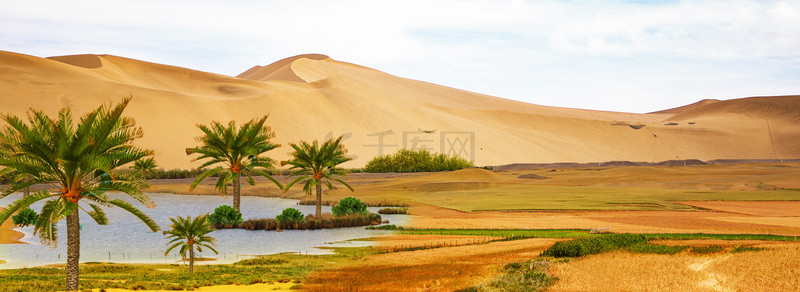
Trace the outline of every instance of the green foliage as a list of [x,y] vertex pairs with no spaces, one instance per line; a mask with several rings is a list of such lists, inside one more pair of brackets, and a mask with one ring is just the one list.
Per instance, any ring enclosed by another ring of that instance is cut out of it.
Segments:
[[731,253],[735,253],[748,252],[765,250],[765,248],[756,247],[750,246],[745,246],[739,245],[741,246],[736,246],[735,248],[731,250]]
[[426,150],[414,150],[402,149],[394,154],[375,157],[366,164],[363,171],[375,173],[384,172],[418,172],[449,171],[474,167],[473,163],[463,158],[454,155],[450,156],[443,154],[434,154]]
[[12,217],[12,222],[15,226],[26,227],[30,225],[35,225],[39,220],[39,216],[33,209],[27,208],[21,211]]
[[[204,170],[193,182],[189,188],[194,189],[201,181],[210,176],[218,176],[216,188],[220,193],[227,193],[227,185],[232,182],[237,181],[242,175],[250,185],[255,185],[253,175],[265,176],[282,189],[281,184],[269,174],[269,170],[273,169],[273,160],[267,157],[265,153],[280,146],[270,141],[275,136],[270,127],[265,125],[267,115],[259,119],[252,119],[238,128],[234,120],[225,125],[215,121],[209,126],[198,124],[198,128],[205,134],[197,138],[203,145],[186,149],[186,155],[200,154],[191,161],[205,161],[199,168]],[[216,165],[216,167],[209,169],[205,168]]]
[[635,244],[624,249],[628,251],[634,253],[662,254],[676,254],[681,252],[687,249],[687,246],[672,246],[662,245],[647,243],[642,243],[640,244]]
[[288,260],[282,257],[268,256],[255,257],[257,258],[247,259],[241,260],[235,263],[237,265],[272,265],[288,263]]
[[341,199],[337,205],[332,208],[332,213],[336,216],[348,215],[352,214],[363,213],[367,213],[367,206],[360,200],[354,197],[346,197]]
[[636,234],[611,234],[592,237],[575,239],[567,241],[558,242],[543,252],[542,255],[556,257],[577,257],[601,253],[615,250],[647,242],[646,236]]
[[[361,213],[336,217],[329,213],[325,213],[320,216],[308,216],[301,221],[289,221],[281,222],[277,219],[249,219],[238,225],[224,225],[220,228],[240,228],[250,230],[265,230],[288,229],[293,229],[306,230],[348,227],[352,227],[379,224],[381,221],[381,216],[373,213]],[[299,212],[293,217],[303,216]],[[277,217],[281,217],[282,214]]]
[[543,291],[557,281],[557,278],[547,274],[547,269],[550,265],[550,262],[538,261],[529,261],[525,262],[519,262],[507,264],[504,268],[504,273],[499,277],[485,284],[463,288],[455,291],[474,291],[478,292],[485,291]]
[[374,230],[402,230],[405,228],[401,227],[403,226],[399,227],[393,224],[388,224],[386,225],[373,226],[369,226],[365,229]]
[[242,223],[242,216],[240,212],[232,207],[227,205],[222,205],[214,209],[213,213],[207,216],[210,223],[214,226],[225,224],[233,224],[233,225]]
[[305,219],[304,215],[298,210],[294,208],[287,208],[283,210],[281,214],[276,217],[277,222],[282,224],[289,223],[299,223],[304,221]]
[[[218,253],[214,247],[216,246],[216,239],[207,235],[209,233],[215,231],[205,215],[201,215],[194,218],[190,216],[185,217],[169,218],[172,223],[171,229],[163,233],[171,240],[167,243],[168,247],[164,254],[166,257],[174,248],[179,248],[179,252],[184,259],[188,258],[190,261],[190,272],[193,272],[193,267],[195,255],[195,250],[202,252],[204,247],[216,253]],[[190,255],[187,258],[187,253]]]
[[[116,106],[102,106],[82,116],[76,124],[69,109],[62,109],[56,117],[50,117],[40,110],[30,109],[27,122],[14,115],[1,116],[7,125],[0,133],[0,176],[14,178],[0,197],[4,197],[35,184],[45,184],[57,186],[55,192],[43,190],[21,198],[7,206],[0,216],[0,222],[4,222],[14,213],[22,210],[39,201],[46,200],[39,214],[40,219],[33,225],[43,243],[55,245],[57,236],[56,223],[71,213],[83,210],[101,226],[109,222],[102,207],[115,206],[133,214],[154,231],[161,229],[153,220],[125,200],[109,198],[105,192],[112,191],[124,193],[146,206],[153,206],[152,202],[142,191],[147,185],[141,177],[117,169],[153,154],[153,152],[133,146],[134,140],[142,136],[142,129],[137,127],[133,119],[121,116],[131,99],[126,99]],[[86,203],[82,208],[77,208],[80,200]]]
[[292,159],[287,161],[282,161],[281,165],[291,165],[292,176],[299,176],[285,186],[284,192],[288,190],[295,184],[299,182],[304,182],[303,189],[306,193],[310,194],[313,187],[325,184],[329,189],[333,187],[332,182],[338,182],[352,191],[352,187],[341,179],[347,177],[344,169],[337,166],[351,160],[353,159],[346,156],[347,151],[341,141],[341,136],[336,139],[328,140],[321,145],[316,141],[310,143],[303,141],[297,144],[289,144],[295,150],[291,154]]
[[378,211],[378,214],[407,214],[407,208],[383,208]]
[[145,178],[151,177],[157,165],[153,157],[149,157],[149,158],[137,160],[131,168],[139,172]]
[[691,248],[690,251],[691,253],[700,254],[706,254],[719,253],[723,251],[724,251],[724,247],[723,247],[719,245],[710,245],[708,246],[696,246]]
[[[114,288],[132,290],[136,288],[148,290],[168,290],[180,286],[190,290],[196,290],[200,287],[226,284],[246,285],[259,278],[264,284],[290,280],[296,283],[301,282],[311,273],[329,266],[333,262],[351,262],[355,255],[346,251],[359,248],[333,248],[335,254],[323,255],[313,255],[281,254],[268,256],[262,262],[257,258],[252,261],[248,259],[232,264],[209,264],[195,267],[195,273],[186,273],[176,264],[129,264],[107,263],[81,263],[81,289],[108,290]],[[61,268],[23,268],[21,269],[0,269],[0,292],[34,291],[64,291],[65,270]]]

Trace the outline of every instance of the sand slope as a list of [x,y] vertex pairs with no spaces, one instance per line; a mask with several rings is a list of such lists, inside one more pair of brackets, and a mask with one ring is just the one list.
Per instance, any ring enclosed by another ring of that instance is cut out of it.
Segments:
[[[695,158],[699,159],[800,158],[800,113],[797,96],[742,99],[707,103],[672,112],[636,114],[549,107],[524,103],[393,76],[373,69],[334,60],[323,55],[304,55],[288,58],[266,66],[255,66],[236,77],[232,77],[107,55],[83,55],[42,58],[0,51],[0,111],[20,115],[32,106],[53,114],[63,106],[84,112],[104,102],[117,102],[124,97],[134,96],[128,111],[146,131],[139,144],[156,150],[158,163],[165,168],[187,168],[193,166],[182,149],[194,145],[194,137],[200,134],[194,124],[232,120],[243,121],[266,114],[270,115],[268,122],[276,133],[276,141],[285,146],[273,151],[273,158],[284,159],[289,151],[288,141],[323,139],[328,135],[346,135],[345,143],[355,160],[344,166],[359,168],[375,155],[390,153],[402,147],[423,146],[434,151],[459,151],[464,156],[473,157],[478,165],[496,165],[520,162],[585,162],[619,160],[648,161]],[[379,133],[383,133],[384,147],[379,147]],[[636,130],[628,124],[645,126]]]

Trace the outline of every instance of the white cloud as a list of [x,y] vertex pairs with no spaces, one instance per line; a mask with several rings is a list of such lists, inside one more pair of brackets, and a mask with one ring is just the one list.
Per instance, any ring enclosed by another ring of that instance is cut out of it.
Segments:
[[798,2],[752,1],[681,1],[657,3],[544,1],[446,1],[23,1],[4,1],[0,6],[0,49],[42,56],[84,53],[107,53],[235,76],[253,65],[263,64],[296,54],[315,52],[327,54],[337,59],[383,70],[392,74],[504,97],[548,105],[642,112],[689,103],[702,98],[729,98],[757,95],[800,93],[800,8]]

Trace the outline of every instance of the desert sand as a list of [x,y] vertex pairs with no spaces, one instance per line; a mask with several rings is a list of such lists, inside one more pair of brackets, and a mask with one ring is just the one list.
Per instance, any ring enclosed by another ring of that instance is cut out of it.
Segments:
[[[449,153],[454,149],[482,166],[524,162],[592,162],[618,160],[641,161],[660,161],[672,159],[787,159],[800,157],[800,96],[762,97],[705,102],[656,113],[638,114],[539,106],[398,77],[372,69],[331,59],[323,55],[303,55],[289,58],[264,66],[255,66],[236,77],[214,74],[109,55],[80,55],[43,58],[9,52],[0,52],[0,107],[3,113],[23,115],[28,108],[35,107],[52,114],[64,106],[82,113],[104,103],[119,102],[122,98],[132,96],[133,100],[127,111],[146,132],[139,145],[156,150],[156,160],[164,168],[189,168],[193,166],[184,151],[200,133],[194,124],[234,120],[241,122],[268,114],[268,122],[276,133],[275,141],[285,146],[271,152],[274,159],[284,159],[289,152],[288,142],[323,139],[328,135],[346,135],[344,142],[355,159],[344,166],[359,167],[378,154],[388,154],[404,146],[422,148]],[[373,146],[379,144],[377,133],[385,133],[383,147]]]

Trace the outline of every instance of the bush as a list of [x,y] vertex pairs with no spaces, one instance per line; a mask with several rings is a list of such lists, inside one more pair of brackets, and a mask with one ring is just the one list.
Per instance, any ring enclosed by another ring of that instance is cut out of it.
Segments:
[[282,211],[282,213],[276,217],[277,222],[281,224],[294,223],[300,223],[306,220],[303,215],[300,211],[294,208],[287,208]]
[[27,208],[21,211],[15,215],[12,216],[12,223],[16,226],[26,227],[30,225],[34,225],[38,222],[39,218],[38,214],[34,210]]
[[463,158],[454,155],[450,156],[443,154],[434,154],[426,150],[416,150],[401,149],[395,154],[375,157],[366,164],[363,171],[375,173],[380,172],[418,172],[449,171],[467,168],[474,167],[473,163]]
[[[278,219],[249,219],[236,226],[230,225],[222,225],[218,228],[224,229],[237,228],[252,230],[269,230],[286,229],[309,230],[331,228],[352,227],[381,224],[381,216],[373,213],[360,213],[335,217],[330,213],[323,213],[322,216],[316,217],[310,215],[303,220],[299,221],[293,221],[279,222]],[[300,216],[301,219],[303,215],[298,212],[290,216]],[[282,214],[277,217],[283,219]],[[292,213],[295,211],[287,211]],[[297,220],[298,217],[293,217]]]
[[407,214],[407,208],[383,208],[378,211],[378,214]]
[[223,205],[216,208],[213,213],[207,216],[207,220],[214,226],[227,225],[237,225],[242,223],[242,216],[240,212],[232,207],[227,205]]
[[543,252],[542,255],[556,257],[577,257],[611,251],[648,242],[645,236],[638,234],[612,234],[610,235],[602,235],[594,237],[575,239],[567,241],[558,242]]
[[367,213],[367,206],[360,200],[354,197],[346,197],[341,199],[337,205],[332,208],[332,212],[335,216],[339,217],[340,216],[361,213]]

